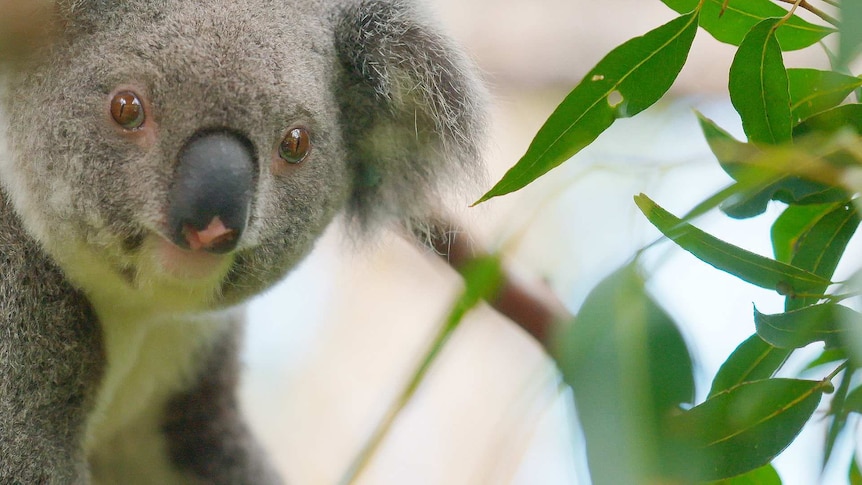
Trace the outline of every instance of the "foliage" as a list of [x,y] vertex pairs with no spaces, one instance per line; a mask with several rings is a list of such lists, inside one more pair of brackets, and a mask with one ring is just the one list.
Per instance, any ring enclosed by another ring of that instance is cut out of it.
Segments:
[[[829,394],[823,466],[830,460],[834,446],[855,415],[862,414],[862,314],[846,303],[862,295],[862,267],[849,282],[833,282],[833,275],[859,225],[862,206],[862,78],[850,74],[848,65],[862,53],[862,1],[820,0],[839,15],[840,21],[805,0],[660,0],[680,15],[667,23],[612,50],[576,86],[541,127],[525,154],[476,204],[519,190],[570,159],[596,139],[618,119],[635,116],[665,96],[686,62],[694,37],[701,28],[718,40],[738,47],[729,69],[729,99],[742,120],[746,141],[738,140],[708,118],[698,114],[701,131],[718,163],[731,179],[731,186],[704,200],[680,219],[642,193],[633,202],[662,235],[696,258],[747,283],[770,290],[785,298],[785,312],[767,315],[753,308],[753,335],[739,344],[718,370],[705,401],[696,402],[692,358],[676,322],[647,291],[640,257],[652,247],[643,248],[634,260],[604,279],[587,297],[575,322],[565,327],[549,346],[566,384],[573,388],[580,425],[586,439],[589,468],[594,484],[647,483],[782,484],[771,463],[813,419]],[[499,284],[499,263],[494,257],[480,261],[484,270],[465,274],[467,288],[400,399],[354,465],[346,484],[358,473],[396,413],[407,400],[464,313]],[[732,245],[695,227],[691,220],[715,208],[738,220],[762,215],[775,202],[786,207],[771,227],[772,259]],[[819,44],[832,64],[832,71],[784,67],[784,52]],[[823,349],[804,372],[820,372],[818,379],[776,376],[792,354],[811,345]],[[859,466],[854,459],[846,473],[850,484],[862,484]],[[799,7],[820,18],[812,23],[795,15]],[[834,52],[821,43],[836,38]]]
[[[704,137],[733,184],[679,219],[642,193],[634,201],[646,218],[668,239],[698,259],[746,282],[785,296],[785,313],[752,312],[755,334],[740,344],[719,369],[706,400],[695,403],[691,358],[675,322],[646,291],[640,257],[603,280],[588,296],[575,323],[565,328],[552,350],[567,384],[573,387],[593,483],[782,483],[770,463],[814,417],[824,395],[829,395],[828,431],[824,440],[825,461],[853,415],[862,413],[862,386],[858,386],[862,315],[847,303],[859,295],[858,282],[832,282],[833,274],[860,222],[859,171],[862,166],[862,79],[850,74],[848,66],[860,53],[862,42],[862,2],[824,0],[825,8],[837,12],[841,22],[809,2],[781,0],[661,0],[680,16],[640,37],[629,40],[607,54],[567,96],[539,131],[525,154],[479,202],[518,190],[578,154],[618,119],[638,114],[665,96],[684,64],[699,27],[718,40],[738,47],[729,69],[729,99],[740,117],[746,140],[737,140],[706,117],[698,116]],[[757,255],[719,239],[693,226],[692,218],[718,206],[728,217],[745,218],[760,216],[771,202],[787,206],[772,226],[773,259]],[[834,69],[785,68],[784,53],[836,38],[836,52],[821,44]],[[822,372],[816,380],[776,376],[791,354],[815,344],[823,351],[806,372]],[[847,476],[853,484],[862,482],[857,463],[852,464]],[[797,16],[797,8],[807,9],[819,19],[812,23]]]

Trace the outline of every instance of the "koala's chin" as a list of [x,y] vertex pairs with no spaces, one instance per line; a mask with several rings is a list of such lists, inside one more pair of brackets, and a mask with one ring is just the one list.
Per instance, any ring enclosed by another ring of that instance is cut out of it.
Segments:
[[57,255],[64,263],[66,273],[92,300],[96,309],[155,316],[160,315],[206,311],[224,307],[222,286],[235,262],[235,253],[220,253],[182,248],[166,238],[158,231],[148,231],[133,248],[123,247],[122,238],[115,235],[103,235],[101,241],[79,242],[75,244],[64,244]]

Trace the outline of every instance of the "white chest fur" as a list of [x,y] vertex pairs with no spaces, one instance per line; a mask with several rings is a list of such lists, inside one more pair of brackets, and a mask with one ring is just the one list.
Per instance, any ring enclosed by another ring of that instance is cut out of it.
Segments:
[[111,308],[100,308],[96,305],[102,326],[107,365],[98,394],[95,409],[89,418],[84,446],[92,464],[94,479],[109,484],[113,477],[138,478],[146,483],[165,483],[162,479],[178,482],[168,462],[167,451],[161,431],[165,404],[171,396],[186,389],[200,372],[204,353],[227,329],[230,321],[225,314],[212,313],[196,316],[179,316],[157,319],[126,318]]

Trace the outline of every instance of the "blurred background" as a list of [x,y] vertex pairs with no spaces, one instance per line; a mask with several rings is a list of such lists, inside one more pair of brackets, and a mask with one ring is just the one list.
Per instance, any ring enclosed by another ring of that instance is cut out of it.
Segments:
[[[490,249],[504,248],[507,261],[522,274],[547,281],[573,313],[592,287],[602,278],[631,258],[635,251],[658,236],[633,205],[632,196],[642,191],[678,215],[729,182],[704,143],[693,113],[697,109],[741,138],[739,121],[726,96],[727,73],[734,51],[699,31],[688,63],[667,100],[634,119],[620,120],[592,146],[523,191],[491,201],[475,209],[466,208],[521,157],[538,128],[571,88],[612,48],[677,16],[658,0],[531,0],[428,0],[429,7],[478,64],[492,96],[488,183],[463,199],[461,215],[480,244]],[[246,374],[242,394],[246,413],[289,484],[336,484],[410,377],[461,288],[459,278],[443,263],[392,233],[360,246],[348,240],[337,225],[326,234],[309,260],[273,291],[253,303],[245,354]],[[468,315],[358,481],[363,484],[555,484],[588,483],[570,395],[560,387],[553,365],[533,339],[485,305]],[[666,244],[652,251],[650,289],[681,325],[698,366],[698,398],[703,400],[716,369],[738,344],[754,332],[750,305],[767,313],[780,311],[784,300],[725,275]],[[716,213],[696,221],[699,227],[752,251],[770,256],[769,225],[781,208],[772,206],[764,217],[736,222]],[[785,484],[818,483],[822,430],[814,427],[776,461]],[[817,48],[788,54],[786,64],[826,68],[826,58]]]

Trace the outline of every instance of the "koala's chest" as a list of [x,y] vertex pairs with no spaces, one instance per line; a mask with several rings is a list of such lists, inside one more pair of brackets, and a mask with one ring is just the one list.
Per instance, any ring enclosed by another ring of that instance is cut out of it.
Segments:
[[[161,432],[164,408],[170,397],[188,388],[196,378],[201,368],[201,362],[209,345],[226,331],[228,322],[222,318],[191,316],[146,320],[130,318],[120,312],[100,311],[100,318],[107,365],[99,387],[94,409],[88,418],[85,440],[85,448],[96,478],[100,469],[132,476],[147,476],[152,478],[158,467],[153,465],[163,462],[163,473],[170,473],[164,440]],[[135,467],[147,467],[137,471]]]

